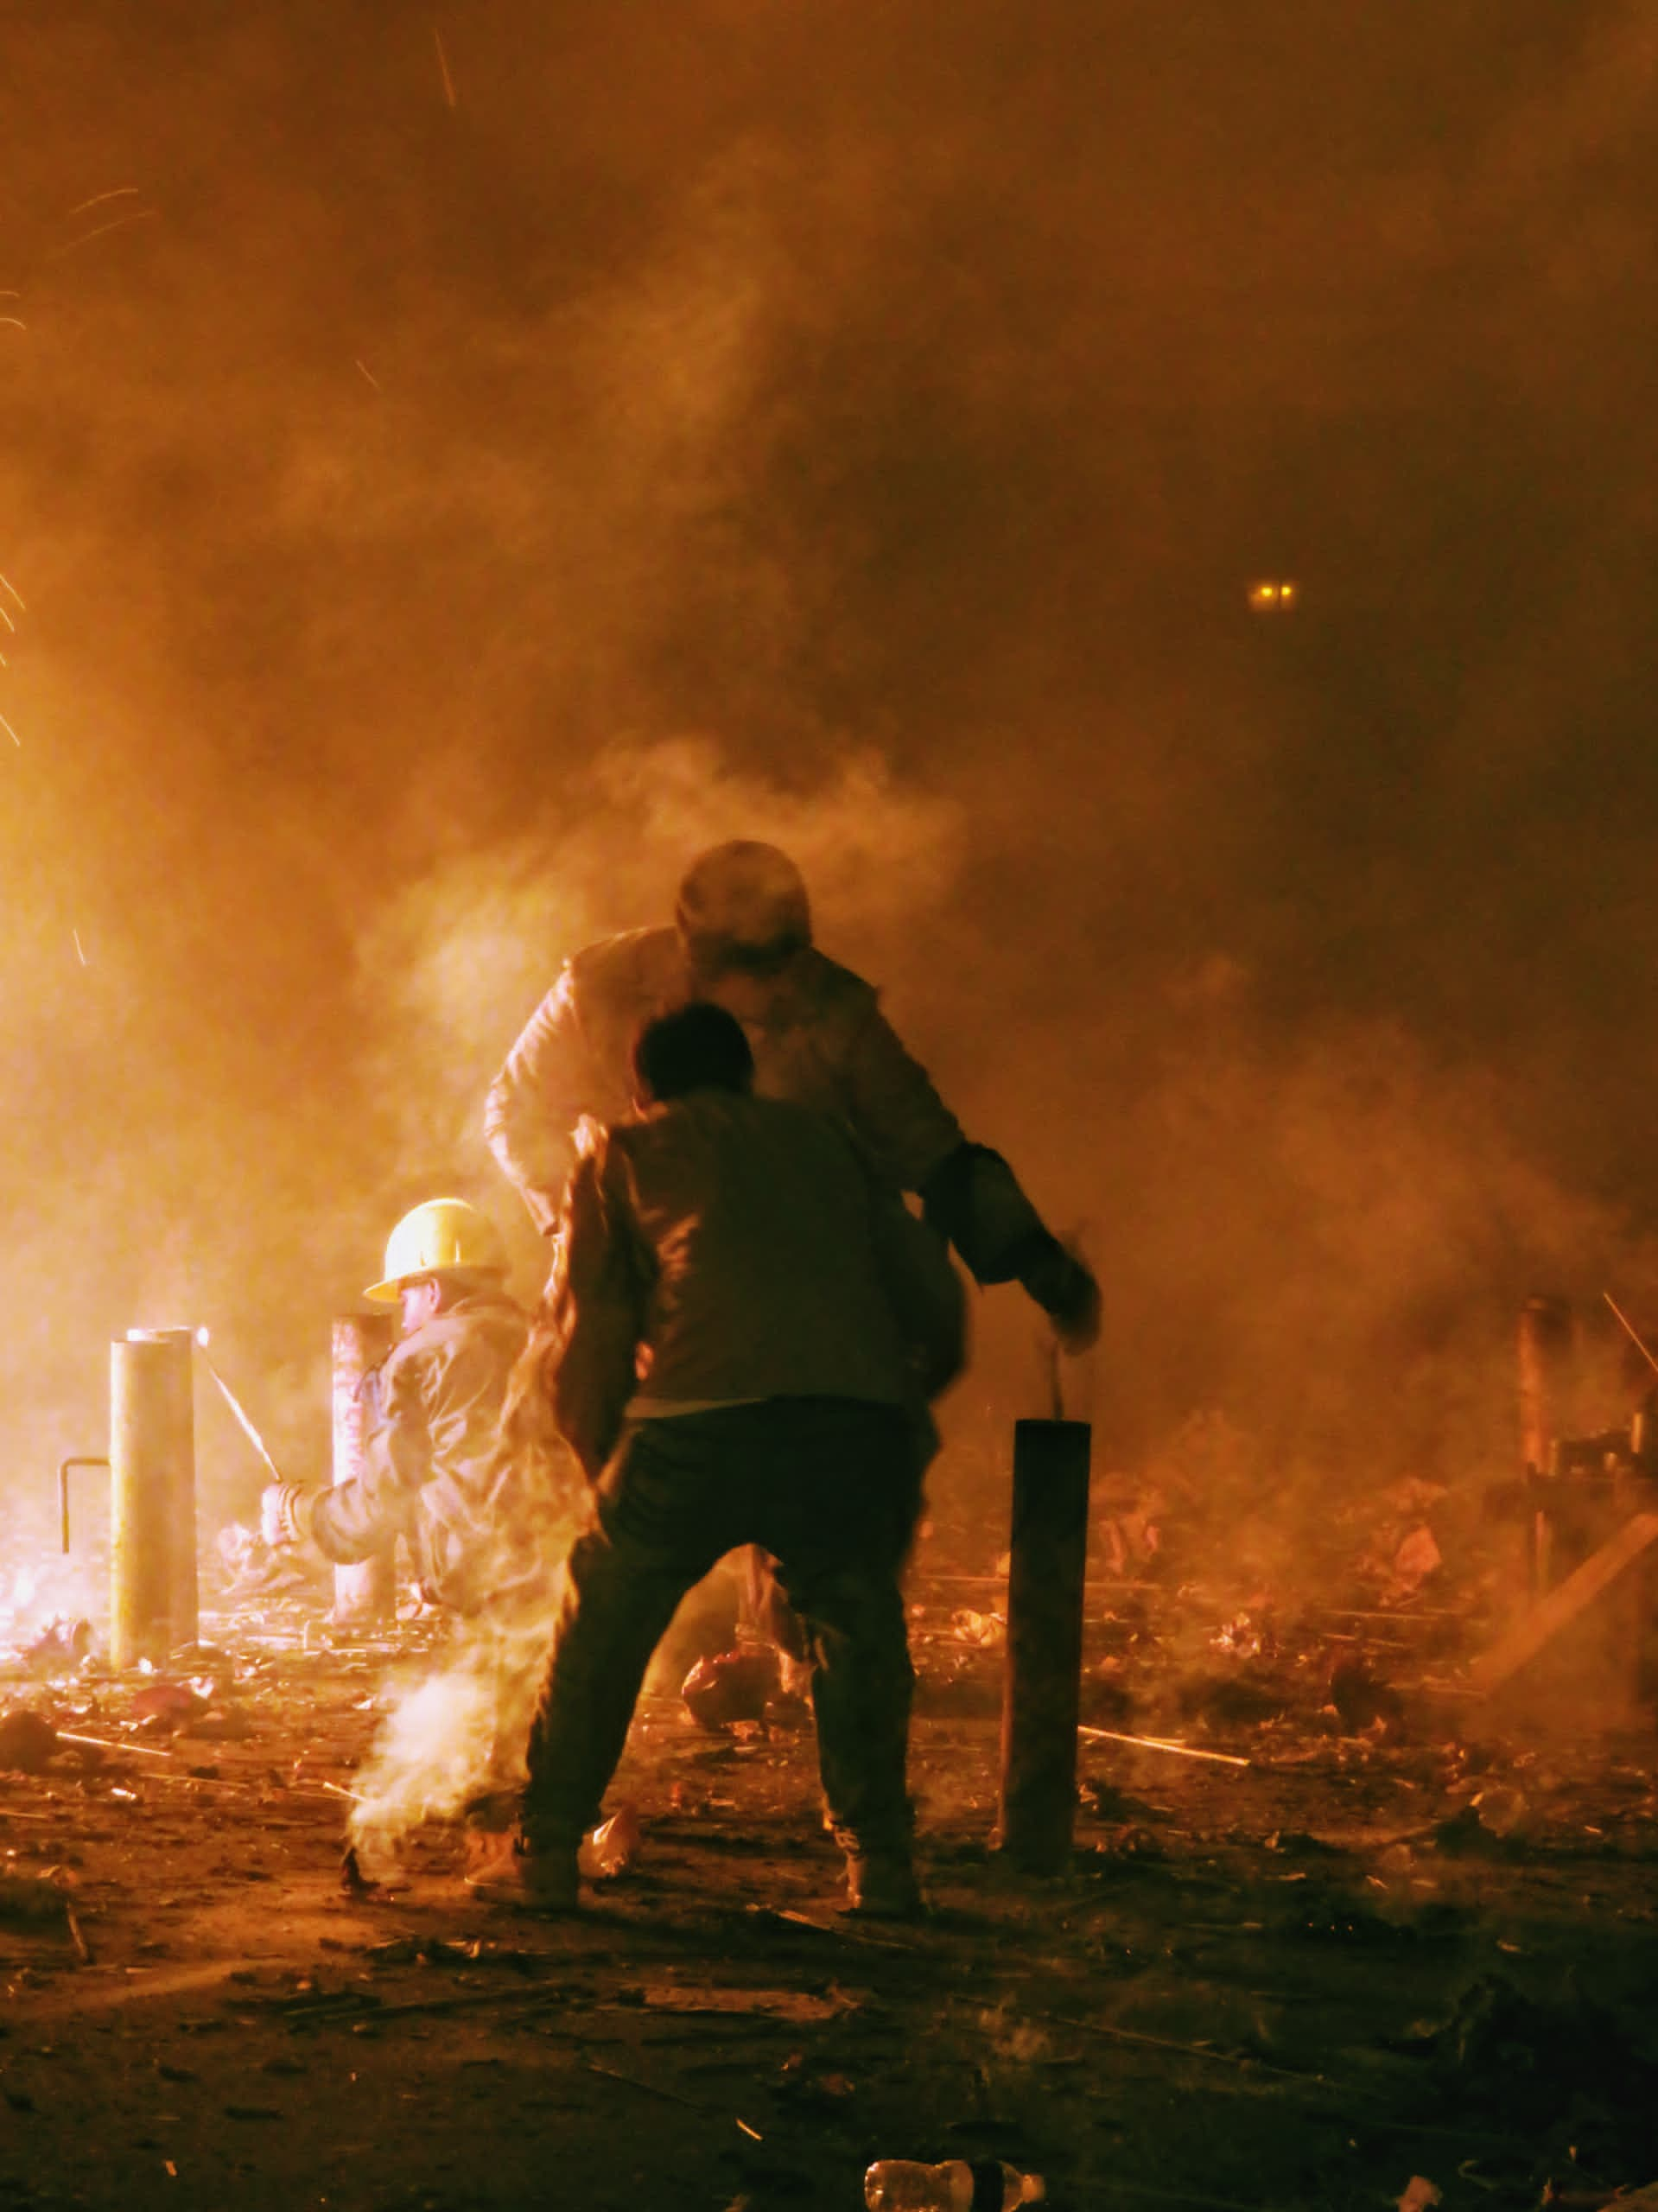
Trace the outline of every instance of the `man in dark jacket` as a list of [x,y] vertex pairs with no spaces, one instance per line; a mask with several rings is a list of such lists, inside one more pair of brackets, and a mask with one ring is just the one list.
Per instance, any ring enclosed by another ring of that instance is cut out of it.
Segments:
[[770,1552],[810,1648],[822,1779],[854,1910],[902,1914],[918,1907],[905,1772],[912,1676],[899,1574],[918,1503],[925,1401],[958,1370],[962,1355],[962,1296],[942,1243],[880,1185],[835,1122],[807,1107],[752,1095],[753,1059],[742,1027],[721,1007],[696,1001],[646,1026],[634,1053],[640,1111],[594,1138],[578,1161],[563,1210],[549,1299],[557,1352],[549,1380],[555,1418],[595,1488],[594,1515],[564,1567],[549,1674],[530,1741],[518,1857],[484,1892],[553,1910],[575,1903],[577,1853],[620,1755],[645,1668],[682,1596],[727,1552],[753,1543]]

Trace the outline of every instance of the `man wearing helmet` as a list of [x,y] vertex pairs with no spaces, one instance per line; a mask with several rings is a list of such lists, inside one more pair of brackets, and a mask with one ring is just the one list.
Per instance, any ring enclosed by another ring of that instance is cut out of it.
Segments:
[[806,887],[792,862],[774,846],[740,839],[711,849],[693,862],[680,887],[675,927],[631,931],[575,954],[512,1047],[488,1095],[485,1129],[492,1150],[544,1233],[552,1230],[574,1159],[573,1130],[584,1114],[608,1124],[628,1110],[631,1046],[645,1023],[696,998],[719,1003],[742,1022],[754,1058],[756,1094],[819,1108],[844,1124],[880,1179],[921,1198],[928,1219],[950,1241],[981,1285],[1017,1280],[1049,1317],[1066,1349],[1083,1350],[1097,1334],[1100,1298],[1091,1274],[1045,1227],[1001,1155],[970,1141],[880,1012],[875,988],[814,948]]
[[534,1518],[524,1512],[524,1472],[500,1450],[497,1433],[509,1377],[526,1340],[529,1317],[505,1289],[507,1262],[501,1239],[486,1216],[463,1200],[444,1197],[419,1205],[396,1225],[386,1248],[384,1278],[364,1293],[370,1301],[401,1307],[401,1339],[374,1376],[376,1414],[363,1476],[328,1489],[273,1483],[263,1493],[264,1534],[272,1544],[310,1539],[330,1561],[343,1564],[367,1559],[403,1536],[408,1541],[421,1585],[432,1599],[465,1612],[476,1611],[530,1561]]

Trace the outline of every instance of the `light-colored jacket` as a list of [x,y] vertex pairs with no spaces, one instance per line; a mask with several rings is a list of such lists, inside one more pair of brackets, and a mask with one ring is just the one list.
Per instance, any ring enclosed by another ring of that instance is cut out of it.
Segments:
[[708,1089],[613,1126],[578,1163],[567,1198],[547,1296],[560,1349],[552,1389],[556,1422],[591,1479],[603,1468],[627,1418],[645,1419],[769,1398],[819,1396],[917,1407],[953,1377],[964,1357],[964,1299],[943,1243],[878,1183],[846,1136],[828,1117],[792,1103]]
[[[631,1110],[631,1050],[640,1027],[651,1018],[684,1004],[694,995],[677,931],[663,928],[630,932],[593,945],[572,957],[513,1046],[487,1097],[485,1128],[490,1147],[543,1232],[552,1228],[574,1160],[573,1131],[582,1115],[611,1124]],[[755,1094],[812,1107],[837,1119],[854,1135],[877,1174],[896,1190],[916,1191],[963,1141],[962,1128],[882,1014],[874,988],[813,949],[796,961],[774,1012],[764,1026],[746,1026],[755,1063]]]
[[504,1291],[481,1291],[461,1298],[401,1339],[372,1378],[378,1419],[369,1435],[365,1469],[360,1478],[310,1494],[307,1508],[310,1533],[326,1556],[340,1563],[368,1558],[402,1535],[410,1544],[419,1578],[435,1599],[467,1611],[476,1607],[518,1565],[535,1535],[535,1515],[520,1473],[499,1446],[499,1420],[509,1377],[526,1340],[529,1317]]

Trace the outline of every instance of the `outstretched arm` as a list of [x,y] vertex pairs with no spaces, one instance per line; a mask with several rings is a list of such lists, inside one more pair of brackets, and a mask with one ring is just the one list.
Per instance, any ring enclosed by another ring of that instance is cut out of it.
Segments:
[[852,1039],[845,1063],[851,1124],[879,1168],[898,1185],[921,1195],[927,1221],[952,1245],[981,1285],[1017,1280],[1050,1317],[1067,1349],[1082,1350],[1097,1335],[1099,1298],[1092,1274],[1045,1226],[1007,1160],[997,1152],[969,1141],[918,1063],[910,1055],[878,1008],[872,1007]]
[[398,1536],[414,1537],[419,1491],[431,1472],[431,1445],[421,1378],[415,1361],[394,1359],[384,1370],[386,1395],[380,1421],[370,1437],[363,1474],[331,1488],[283,1483],[268,1485],[262,1501],[263,1529],[269,1542],[293,1542],[309,1537],[326,1558],[340,1565],[367,1560],[395,1542]]

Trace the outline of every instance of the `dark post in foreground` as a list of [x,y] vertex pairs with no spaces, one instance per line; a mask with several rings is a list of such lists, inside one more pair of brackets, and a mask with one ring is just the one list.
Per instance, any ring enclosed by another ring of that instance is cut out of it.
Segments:
[[1070,1862],[1075,1821],[1077,1753],[1089,1510],[1090,1427],[1077,1421],[1023,1420],[1015,1424],[998,1845],[1013,1863],[1032,1872],[1057,1873]]
[[[363,1471],[369,1426],[364,1385],[368,1374],[385,1357],[396,1339],[395,1316],[384,1311],[336,1317],[332,1330],[333,1480],[337,1484],[359,1478]],[[359,1625],[391,1619],[396,1612],[396,1548],[391,1548],[365,1561],[335,1567],[334,1620],[342,1625]]]

